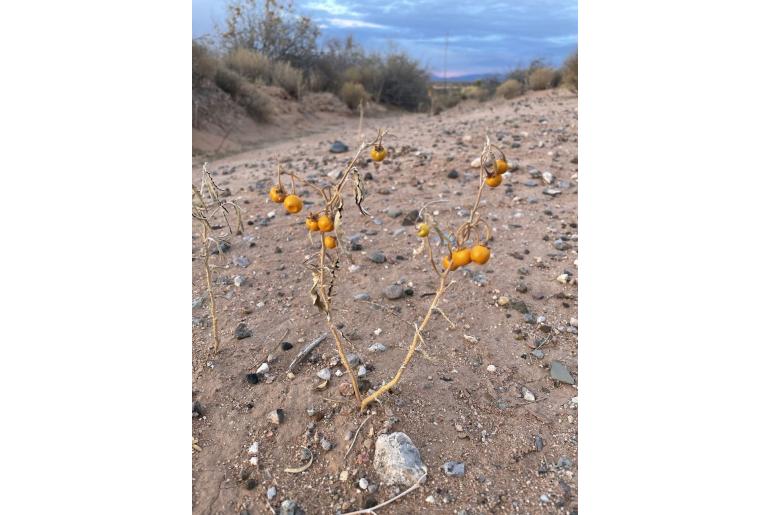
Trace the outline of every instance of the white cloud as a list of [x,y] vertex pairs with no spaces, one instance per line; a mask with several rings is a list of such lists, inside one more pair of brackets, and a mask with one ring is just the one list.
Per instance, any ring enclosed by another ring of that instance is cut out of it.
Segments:
[[390,27],[386,27],[388,26],[363,21],[361,20],[355,20],[339,18],[331,18],[327,20],[330,25],[334,27],[341,28],[363,28],[386,29]]
[[344,5],[339,3],[335,0],[322,0],[318,1],[313,1],[308,3],[305,7],[315,10],[322,11],[335,16],[340,16],[340,15],[357,17],[361,15]]

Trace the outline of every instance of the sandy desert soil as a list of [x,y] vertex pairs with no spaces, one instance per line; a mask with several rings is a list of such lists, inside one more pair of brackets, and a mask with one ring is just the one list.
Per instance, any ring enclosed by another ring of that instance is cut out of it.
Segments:
[[[469,165],[482,149],[485,133],[519,166],[498,189],[485,191],[480,211],[493,227],[492,258],[485,266],[472,265],[458,271],[440,307],[453,324],[434,315],[425,333],[425,353],[416,356],[396,390],[376,405],[346,458],[349,439],[367,417],[339,389],[345,378],[332,375],[329,387],[319,392],[317,373],[335,359],[333,339],[327,338],[289,380],[285,370],[302,346],[326,331],[322,315],[308,300],[312,277],[302,262],[313,253],[304,225],[304,213],[292,217],[266,199],[279,159],[296,174],[323,184],[329,172],[341,170],[354,153],[358,121],[354,118],[327,131],[277,143],[208,164],[216,182],[244,207],[247,223],[244,235],[228,237],[232,247],[213,261],[222,341],[220,354],[212,356],[197,225],[192,225],[192,394],[193,406],[192,435],[200,449],[192,451],[192,513],[281,513],[281,502],[292,499],[306,514],[335,514],[369,507],[395,496],[399,489],[382,485],[373,467],[374,443],[380,432],[403,431],[412,439],[428,469],[427,483],[377,513],[495,514],[500,513],[577,513],[577,382],[577,97],[562,91],[548,91],[511,100],[461,106],[438,116],[412,115],[364,120],[365,133],[371,137],[381,125],[393,134],[386,141],[392,152],[383,164],[360,163],[361,174],[371,172],[366,203],[371,219],[357,212],[350,196],[345,213],[345,234],[361,234],[361,248],[344,257],[335,287],[336,318],[348,340],[348,351],[357,353],[368,370],[366,377],[374,387],[391,377],[404,357],[415,323],[426,311],[436,281],[424,256],[411,253],[419,244],[412,224],[403,225],[406,214],[432,200],[447,200],[431,206],[444,225],[458,225],[475,199],[478,171]],[[267,379],[251,385],[246,378],[272,352]],[[551,378],[552,362],[564,364],[576,382],[575,386]],[[414,293],[394,301],[383,297],[383,289],[397,282]],[[465,462],[464,477],[448,477],[440,466],[450,460]],[[348,153],[330,154],[330,143],[339,138],[351,147]],[[303,465],[311,453],[314,461],[304,473],[290,474],[283,469]],[[267,415],[280,407],[285,421],[275,427]],[[200,160],[193,160],[192,183],[200,181]],[[237,325],[243,324],[252,336],[236,339]],[[251,465],[249,447],[258,443],[257,464]],[[309,210],[314,192],[299,188]],[[368,258],[380,250],[386,261],[378,264]],[[384,344],[385,352],[370,352],[374,342]],[[359,485],[362,477],[370,484],[365,491]],[[354,300],[365,291],[371,300]],[[280,342],[290,342],[292,349],[282,350]]]

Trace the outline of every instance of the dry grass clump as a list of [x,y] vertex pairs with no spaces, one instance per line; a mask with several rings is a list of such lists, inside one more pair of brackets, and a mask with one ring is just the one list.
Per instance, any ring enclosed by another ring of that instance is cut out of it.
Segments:
[[354,82],[345,82],[340,90],[339,95],[340,98],[349,108],[354,109],[362,102],[366,101],[368,96],[366,90],[362,84]]
[[289,62],[278,61],[273,64],[271,75],[271,83],[282,88],[290,95],[295,98],[299,98],[303,81],[303,76],[301,71],[295,68]]
[[271,81],[272,73],[272,63],[267,57],[255,51],[244,48],[238,48],[228,54],[224,59],[224,64],[229,68],[248,80],[255,81],[260,80],[267,84]]
[[496,94],[505,98],[506,99],[511,99],[521,95],[524,93],[524,87],[522,83],[515,79],[508,79],[499,86],[498,86],[496,90]]
[[215,84],[222,90],[234,97],[239,91],[243,80],[239,74],[227,68],[221,67],[218,68],[214,77]]
[[530,88],[533,90],[544,90],[554,86],[554,83],[557,79],[557,72],[553,68],[537,68],[531,72],[528,79]]
[[238,95],[236,99],[239,104],[242,105],[249,115],[249,116],[258,121],[268,121],[271,117],[273,110],[272,103],[269,97],[254,85],[245,83],[241,85]]
[[562,68],[562,84],[573,93],[578,93],[578,53],[576,51],[568,57],[565,61]]
[[192,79],[194,85],[199,85],[204,78],[213,79],[217,70],[217,62],[216,57],[212,55],[204,45],[193,41],[192,44]]
[[485,89],[478,85],[471,85],[469,86],[465,86],[460,90],[460,94],[462,99],[468,99],[482,101],[486,99],[488,94]]

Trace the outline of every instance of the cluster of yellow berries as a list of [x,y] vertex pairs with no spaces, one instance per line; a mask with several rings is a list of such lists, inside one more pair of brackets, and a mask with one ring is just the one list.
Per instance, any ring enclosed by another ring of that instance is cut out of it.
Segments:
[[501,159],[497,159],[495,162],[495,175],[489,176],[485,179],[486,184],[491,188],[495,188],[501,184],[503,179],[502,175],[509,169],[509,165],[505,160]]
[[[490,249],[485,245],[481,244],[477,244],[469,248],[465,247],[461,247],[451,252],[451,256],[445,256],[442,261],[443,269],[450,269],[453,271],[460,267],[470,264],[472,262],[481,265],[486,264],[490,257]],[[423,238],[428,236],[430,229],[426,223],[422,223],[417,226],[418,232],[418,236]]]
[[[287,212],[294,214],[299,213],[303,207],[303,203],[300,197],[294,194],[287,195],[280,184],[271,187],[269,191],[269,196],[270,200],[276,203],[282,203]],[[309,231],[314,232],[320,231],[322,233],[331,232],[334,228],[334,223],[330,217],[326,214],[317,216],[310,213],[306,219],[306,226]],[[371,158],[377,162],[383,161],[387,155],[387,150],[380,145],[372,146],[370,153]],[[329,235],[324,235],[323,241],[325,248],[332,249],[337,246],[337,241],[336,237]]]
[[[324,233],[334,231],[334,223],[330,217],[325,213],[318,216],[311,213],[307,217],[305,222],[307,229],[311,232],[319,232]],[[337,239],[333,236],[326,234],[323,238],[324,246],[328,249],[334,249],[337,245]]]
[[276,203],[282,203],[287,211],[292,214],[299,213],[302,209],[303,203],[299,196],[294,194],[286,195],[283,189],[280,185],[274,185],[269,192],[269,196],[272,201]]

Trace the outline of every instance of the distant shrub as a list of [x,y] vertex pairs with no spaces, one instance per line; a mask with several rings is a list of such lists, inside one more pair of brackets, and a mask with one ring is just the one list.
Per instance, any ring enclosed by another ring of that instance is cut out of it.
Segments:
[[340,99],[350,108],[355,110],[361,101],[365,101],[367,98],[367,92],[362,84],[354,82],[347,82],[343,84],[339,94]]
[[462,97],[459,91],[455,89],[452,89],[447,91],[443,90],[433,90],[431,94],[433,101],[432,114],[437,114],[445,110],[456,106],[462,101]]
[[480,86],[477,85],[463,86],[460,92],[461,98],[482,101],[487,97],[487,91]]
[[271,79],[273,66],[270,60],[263,55],[255,51],[244,48],[237,48],[226,56],[224,60],[226,66],[243,77],[252,81],[261,80],[266,83],[269,83]]
[[513,71],[508,74],[506,78],[508,80],[515,80],[519,82],[525,88],[528,81],[529,71],[526,69],[519,67]]
[[217,60],[205,46],[193,41],[192,44],[192,77],[193,85],[199,85],[204,78],[213,79],[217,70]]
[[254,84],[242,83],[237,100],[239,104],[243,106],[247,113],[254,119],[258,121],[268,121],[272,113],[272,107],[271,102],[268,96],[260,91]]
[[301,71],[295,68],[287,62],[282,62],[281,61],[273,63],[272,76],[272,83],[281,87],[294,98],[298,98],[299,97],[303,76]]
[[573,93],[578,93],[578,53],[576,51],[566,59],[562,67],[562,84]]
[[530,88],[534,90],[543,90],[554,86],[553,84],[557,77],[556,71],[551,68],[537,68],[531,72],[528,79]]
[[410,110],[417,110],[421,108],[426,108],[429,102],[428,91],[429,78],[427,72],[421,67],[417,61],[412,59],[406,53],[393,53],[388,55],[384,62],[382,84],[378,97],[380,102]]
[[239,74],[227,68],[221,67],[217,69],[214,77],[214,81],[219,88],[234,97],[238,92],[241,86],[243,80]]
[[511,99],[518,96],[522,95],[524,91],[524,87],[522,83],[515,79],[508,79],[499,86],[498,86],[496,90],[496,94],[505,98],[506,99]]

